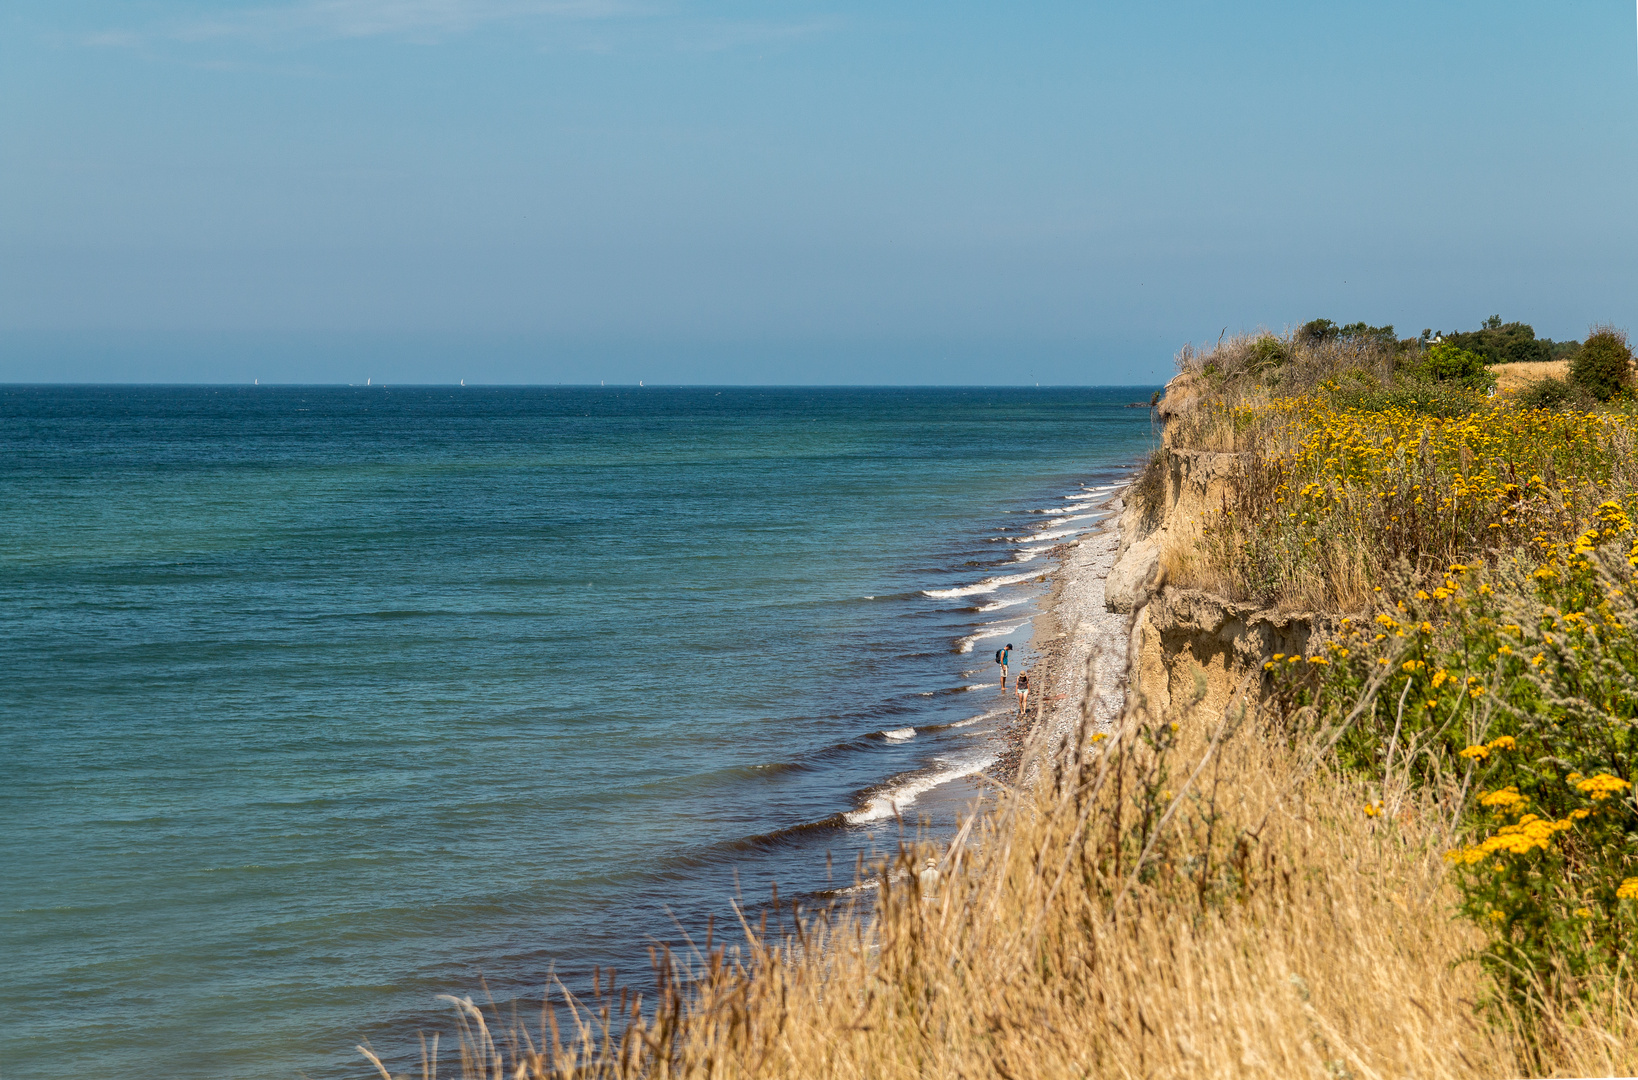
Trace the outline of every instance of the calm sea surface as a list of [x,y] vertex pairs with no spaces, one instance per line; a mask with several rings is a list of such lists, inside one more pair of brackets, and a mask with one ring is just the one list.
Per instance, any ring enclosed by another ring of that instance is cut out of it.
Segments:
[[993,650],[1008,639],[1022,647],[1052,542],[1098,523],[1094,507],[1151,445],[1148,389],[913,390],[0,387],[0,997],[0,1077],[365,1077],[352,1044],[367,1039],[407,1071],[417,1028],[451,1030],[439,992],[537,1004],[551,972],[579,987],[600,964],[643,986],[649,943],[734,918],[731,906],[850,885],[858,853],[894,848],[904,820],[944,829],[973,797],[1009,700],[994,688]]

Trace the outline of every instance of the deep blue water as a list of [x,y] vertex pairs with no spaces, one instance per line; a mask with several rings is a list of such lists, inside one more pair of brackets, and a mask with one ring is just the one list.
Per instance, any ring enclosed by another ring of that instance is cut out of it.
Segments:
[[730,899],[811,894],[851,882],[857,853],[894,847],[901,816],[943,829],[973,796],[1009,699],[995,690],[991,654],[1004,639],[1023,646],[1053,537],[1097,524],[1094,507],[1152,440],[1144,390],[0,387],[0,996],[0,1077],[364,1077],[353,1043],[366,1039],[406,1069],[417,1027],[450,1029],[438,992],[537,1002],[551,972],[577,987],[597,963],[642,981],[648,943],[733,917]]

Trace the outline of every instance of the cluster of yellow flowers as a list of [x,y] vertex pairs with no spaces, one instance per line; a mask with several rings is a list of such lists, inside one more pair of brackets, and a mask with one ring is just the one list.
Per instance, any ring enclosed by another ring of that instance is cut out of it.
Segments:
[[[1442,418],[1400,408],[1360,409],[1336,407],[1320,397],[1278,398],[1263,413],[1271,429],[1264,445],[1289,447],[1266,458],[1272,505],[1265,514],[1254,508],[1249,520],[1225,511],[1206,524],[1219,560],[1241,561],[1251,548],[1278,535],[1291,567],[1332,540],[1365,544],[1393,553],[1464,559],[1503,544],[1532,544],[1540,550],[1543,576],[1558,574],[1561,560],[1590,552],[1591,546],[1617,535],[1634,536],[1634,524],[1626,509],[1612,500],[1592,506],[1615,456],[1615,432],[1627,424],[1623,416],[1607,413],[1562,413],[1524,409],[1505,403],[1464,417]],[[1457,592],[1450,578],[1421,597],[1444,601]],[[1575,523],[1593,519],[1596,527],[1576,535]],[[1628,556],[1638,568],[1638,542]],[[1271,526],[1275,532],[1255,535],[1258,526]]]
[[1528,798],[1519,793],[1516,786],[1510,786],[1488,793],[1482,796],[1479,801],[1481,805],[1504,811],[1516,811],[1528,804]]
[[[1534,814],[1525,814],[1517,823],[1502,826],[1497,833],[1468,848],[1446,852],[1446,859],[1461,864],[1474,864],[1498,852],[1522,855],[1536,849],[1547,849],[1555,833],[1570,829],[1573,825],[1573,817],[1557,821],[1544,819]],[[1576,811],[1576,815],[1586,816],[1584,811]]]
[[1605,773],[1600,773],[1592,777],[1582,779],[1572,773],[1570,777],[1578,790],[1588,795],[1593,801],[1605,801],[1613,795],[1630,788],[1632,785],[1627,781]]
[[[1553,835],[1571,829],[1575,823],[1591,816],[1595,811],[1585,807],[1574,809],[1564,818],[1556,821],[1525,812],[1530,800],[1512,785],[1482,794],[1478,800],[1479,804],[1497,813],[1521,816],[1516,823],[1500,827],[1495,834],[1470,847],[1446,852],[1446,858],[1454,863],[1472,865],[1498,853],[1522,854],[1549,848]],[[1577,790],[1599,803],[1632,786],[1629,782],[1606,773],[1599,773],[1591,778],[1573,772],[1567,777]],[[1510,736],[1502,736],[1488,743],[1468,747],[1461,755],[1473,760],[1484,760],[1493,750],[1516,749],[1516,741]]]
[[1481,761],[1489,757],[1492,751],[1501,750],[1511,750],[1516,748],[1516,741],[1513,736],[1503,735],[1484,744],[1471,745],[1462,750],[1459,756],[1470,760]]
[[[1275,670],[1282,662],[1291,665],[1299,664],[1304,662],[1304,657],[1299,654],[1288,655],[1283,653],[1274,653],[1272,659],[1262,666],[1265,671]],[[1307,656],[1306,663],[1310,665],[1323,666],[1328,666],[1330,662],[1327,658],[1321,655]],[[1333,651],[1340,651],[1341,655],[1346,656],[1348,651],[1340,646],[1332,645]]]

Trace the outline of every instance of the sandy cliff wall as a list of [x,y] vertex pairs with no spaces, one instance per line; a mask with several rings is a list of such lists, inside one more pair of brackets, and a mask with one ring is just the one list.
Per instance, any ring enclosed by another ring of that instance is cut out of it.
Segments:
[[[1253,694],[1261,687],[1262,665],[1275,653],[1306,654],[1311,637],[1329,620],[1307,613],[1277,612],[1198,590],[1165,584],[1162,570],[1198,545],[1206,513],[1221,507],[1242,474],[1245,454],[1180,449],[1163,436],[1160,484],[1148,487],[1158,500],[1151,506],[1129,496],[1120,518],[1120,554],[1106,581],[1105,598],[1110,611],[1129,612],[1147,600],[1136,626],[1139,660],[1134,683],[1158,708],[1194,698],[1197,671],[1205,676],[1207,691],[1205,709],[1220,708],[1243,682]],[[1196,404],[1196,399],[1173,382],[1160,409],[1163,421]]]

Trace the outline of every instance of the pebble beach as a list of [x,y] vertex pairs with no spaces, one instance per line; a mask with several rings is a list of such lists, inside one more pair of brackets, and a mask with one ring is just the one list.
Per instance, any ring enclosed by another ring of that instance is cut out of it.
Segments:
[[1126,700],[1127,616],[1106,610],[1105,581],[1119,554],[1121,497],[1117,495],[1101,507],[1110,513],[1103,527],[1062,545],[1053,554],[1059,565],[1051,574],[1052,587],[1035,621],[1031,647],[1038,656],[1030,671],[1035,695],[1023,717],[1010,724],[1002,734],[994,775],[1007,782],[1033,783],[1042,760],[1052,760],[1075,733],[1085,709],[1090,731],[1110,731]]

